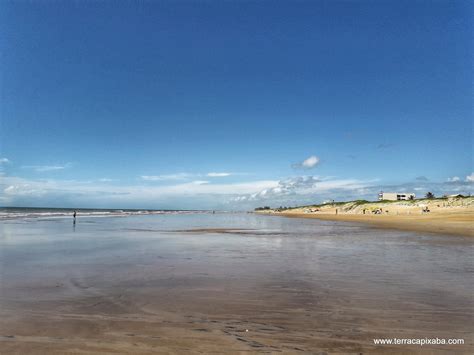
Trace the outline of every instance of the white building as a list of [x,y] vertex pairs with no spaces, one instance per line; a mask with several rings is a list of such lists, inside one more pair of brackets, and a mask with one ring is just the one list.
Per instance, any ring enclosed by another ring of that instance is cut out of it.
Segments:
[[413,193],[404,193],[380,192],[378,198],[380,200],[388,200],[392,201],[401,200],[411,200],[415,199],[415,194]]

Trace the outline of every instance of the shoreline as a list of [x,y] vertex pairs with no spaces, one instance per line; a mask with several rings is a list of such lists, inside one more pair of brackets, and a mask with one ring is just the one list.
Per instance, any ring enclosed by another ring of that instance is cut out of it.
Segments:
[[311,218],[324,220],[363,223],[377,228],[386,229],[392,229],[419,232],[427,232],[432,233],[474,237],[474,211],[468,211],[445,213],[432,213],[424,215],[380,215],[356,214],[314,213],[292,212],[264,212],[256,211],[257,214],[264,215],[279,216],[293,218]]

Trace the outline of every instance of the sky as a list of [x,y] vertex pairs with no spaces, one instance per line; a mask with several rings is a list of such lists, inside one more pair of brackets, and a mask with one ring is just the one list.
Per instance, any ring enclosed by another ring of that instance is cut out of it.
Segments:
[[472,4],[468,1],[383,1],[29,1],[1,1],[0,11],[0,206],[202,209],[247,209],[262,205],[292,205],[322,202],[328,200],[375,199],[379,190],[413,192],[419,197],[432,190],[436,195],[474,191],[472,104]]

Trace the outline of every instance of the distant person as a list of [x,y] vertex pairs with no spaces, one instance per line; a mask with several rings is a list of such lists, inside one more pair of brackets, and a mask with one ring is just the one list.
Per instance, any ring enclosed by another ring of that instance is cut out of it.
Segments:
[[73,213],[73,223],[75,224],[76,223],[76,219],[77,213],[75,210]]

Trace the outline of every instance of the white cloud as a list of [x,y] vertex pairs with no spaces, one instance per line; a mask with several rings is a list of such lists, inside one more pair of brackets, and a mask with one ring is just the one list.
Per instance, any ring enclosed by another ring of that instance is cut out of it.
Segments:
[[112,182],[113,180],[114,179],[106,178],[102,178],[98,180],[101,182]]
[[306,168],[312,168],[318,164],[320,160],[319,158],[315,156],[312,156],[306,159],[302,162],[302,166]]
[[263,189],[244,198],[241,196],[234,198],[234,201],[240,201],[245,200],[249,201],[273,199],[273,200],[293,198],[294,199],[306,198],[310,197],[314,198],[315,195],[325,194],[337,191],[356,191],[361,192],[365,188],[371,185],[375,181],[362,181],[354,179],[345,179],[323,178],[316,176],[301,176],[279,181],[277,185],[273,187]]
[[174,174],[156,175],[145,175],[141,176],[141,179],[147,181],[167,181],[180,180],[184,180],[192,177],[194,175],[187,173],[178,173]]
[[388,186],[380,184],[377,180],[344,179],[334,177],[302,176],[279,180],[262,180],[234,183],[213,183],[205,179],[194,179],[190,181],[178,181],[169,185],[151,185],[144,181],[131,185],[104,184],[97,181],[84,181],[45,179],[27,179],[3,175],[0,180],[0,201],[3,205],[48,206],[66,207],[71,206],[97,207],[138,208],[211,208],[250,209],[262,204],[274,206],[285,205],[301,205],[321,202],[325,200],[333,200],[340,201],[358,199],[375,200],[380,190],[389,191],[416,191],[420,197],[430,190],[437,196],[456,193],[472,193],[474,174],[470,174],[471,180],[453,182],[429,183],[412,182]]
[[284,180],[278,182],[277,186],[270,188],[265,188],[255,193],[234,197],[232,201],[241,204],[245,204],[250,207],[255,207],[262,204],[275,206],[284,205],[303,205],[307,204],[320,203],[325,200],[346,201],[360,199],[375,200],[378,194],[381,190],[388,191],[402,191],[411,192],[416,191],[419,196],[423,196],[428,191],[433,191],[437,197],[446,194],[460,193],[465,194],[472,193],[474,178],[474,174],[466,177],[466,182],[460,179],[443,182],[425,182],[422,187],[419,181],[415,183],[411,182],[392,185],[385,185],[381,184],[375,179],[369,180],[347,179],[340,179],[332,177],[304,176],[296,177]]
[[29,169],[31,169],[37,172],[41,172],[56,171],[63,170],[72,166],[72,164],[71,163],[67,163],[63,165],[34,165],[22,166],[22,168]]
[[235,175],[234,173],[224,172],[210,172],[206,174],[198,173],[186,173],[182,172],[182,173],[169,174],[159,175],[143,175],[139,178],[146,181],[176,181],[202,177],[225,177]]
[[293,168],[311,169],[313,168],[320,163],[320,158],[314,155],[312,156],[311,156],[299,163],[291,165],[293,166]]
[[37,196],[35,197],[43,196],[46,192],[45,190],[29,184],[21,184],[17,185],[11,185],[7,187],[3,191],[5,195],[10,196]]
[[225,172],[211,172],[206,175],[209,177],[226,177],[232,175],[231,173]]
[[90,181],[81,181],[45,179],[31,180],[17,177],[5,176],[0,181],[0,197],[3,191],[2,203],[9,205],[21,204],[26,205],[45,205],[58,204],[62,207],[70,205],[89,207],[99,206],[124,208],[128,207],[145,208],[214,208],[225,205],[233,197],[255,193],[267,188],[277,187],[278,181],[264,180],[241,183],[213,184],[205,180],[198,180],[163,186],[152,186],[141,184],[127,186],[123,185],[118,186],[110,184],[95,184]]
[[9,159],[5,158],[0,158],[0,165],[2,164],[6,164],[10,162]]
[[460,181],[460,178],[457,176],[453,176],[455,177],[451,177],[446,180],[449,182],[456,182]]
[[170,186],[162,186],[151,189],[144,187],[152,193],[157,193],[169,195],[182,195],[187,194],[198,195],[202,194],[221,195],[235,195],[256,193],[266,188],[271,188],[277,186],[278,181],[266,180],[241,183],[219,184],[212,184],[208,181],[203,181],[199,180]]
[[201,185],[208,184],[211,182],[202,180],[198,180],[196,181],[192,181],[191,183],[195,185]]

